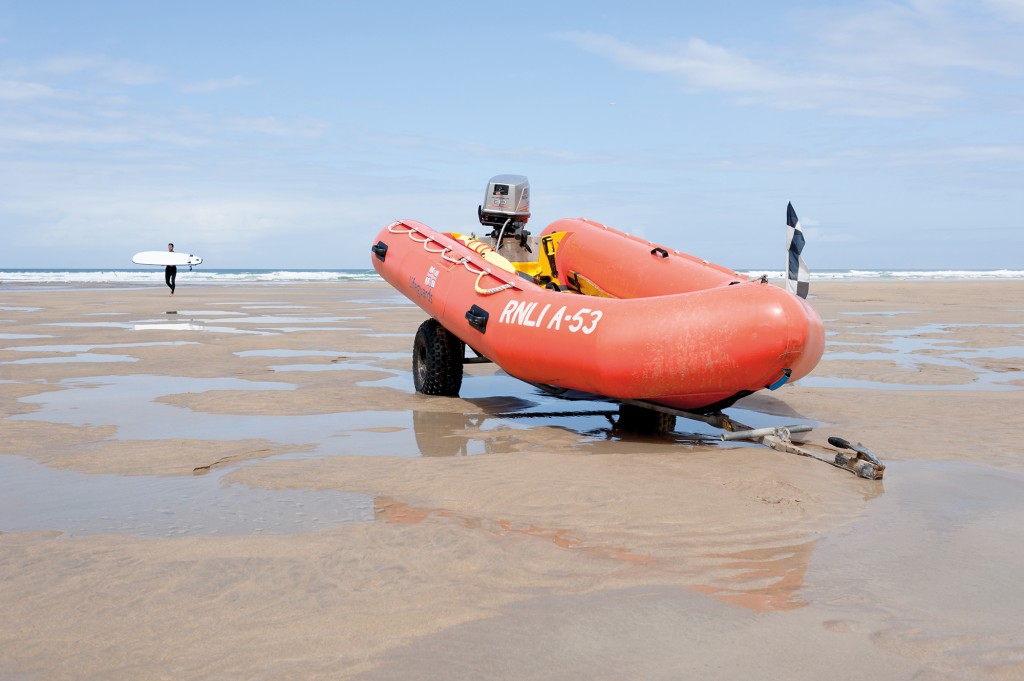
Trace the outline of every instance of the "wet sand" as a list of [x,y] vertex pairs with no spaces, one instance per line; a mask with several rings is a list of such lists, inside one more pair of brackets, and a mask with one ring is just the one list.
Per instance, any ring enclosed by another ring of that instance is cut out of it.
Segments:
[[1020,615],[1024,512],[1024,281],[814,283],[812,301],[829,329],[827,356],[812,376],[778,391],[746,398],[731,413],[752,425],[816,423],[808,442],[821,446],[831,434],[862,442],[888,464],[884,481],[866,481],[809,458],[711,441],[714,431],[683,419],[666,438],[632,438],[615,432],[612,404],[557,400],[486,365],[468,366],[461,399],[429,398],[413,392],[409,357],[413,334],[425,315],[382,283],[196,286],[182,280],[174,298],[161,287],[0,287],[0,678],[21,679],[680,679],[1024,679],[1024,629]]

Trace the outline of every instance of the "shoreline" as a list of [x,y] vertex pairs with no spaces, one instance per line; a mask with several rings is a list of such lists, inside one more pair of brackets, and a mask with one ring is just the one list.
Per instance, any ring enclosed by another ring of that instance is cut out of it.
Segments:
[[[336,283],[349,280],[383,282],[373,268],[260,268],[252,269],[196,267],[196,269],[182,270],[179,275],[198,284],[247,283]],[[812,292],[818,284],[837,283],[937,281],[942,282],[979,281],[1024,281],[1024,269],[1003,268],[982,270],[970,269],[880,269],[852,268],[839,270],[817,270],[811,274]],[[151,268],[100,268],[78,269],[42,268],[0,268],[0,291],[6,286],[39,283],[45,284],[80,283],[106,284],[137,283],[146,284],[159,282],[162,271]],[[781,285],[786,275],[784,271],[770,267],[761,269],[739,268],[734,272],[751,280],[766,276],[772,284]]]

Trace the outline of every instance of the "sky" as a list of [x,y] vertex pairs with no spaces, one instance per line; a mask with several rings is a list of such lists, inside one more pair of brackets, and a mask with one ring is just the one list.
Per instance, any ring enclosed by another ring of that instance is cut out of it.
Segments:
[[1024,0],[852,0],[848,2],[513,1],[503,2],[260,2],[0,0],[0,268],[130,268],[132,253],[167,247],[203,256],[209,268],[324,269],[368,268],[376,234],[393,219],[413,218],[442,231],[473,231],[488,178],[509,172],[530,178],[533,233],[560,217],[585,217],[736,269],[784,269],[786,203],[792,200],[806,237],[805,262],[817,269],[1024,269]]

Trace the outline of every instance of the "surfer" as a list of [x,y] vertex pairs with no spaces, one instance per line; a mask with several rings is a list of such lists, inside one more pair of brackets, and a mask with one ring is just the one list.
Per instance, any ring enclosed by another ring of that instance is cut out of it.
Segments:
[[[165,283],[171,290],[171,295],[174,295],[176,274],[177,273],[177,269],[175,265],[168,265],[165,269]],[[169,242],[167,248],[168,252],[174,252],[174,244]]]

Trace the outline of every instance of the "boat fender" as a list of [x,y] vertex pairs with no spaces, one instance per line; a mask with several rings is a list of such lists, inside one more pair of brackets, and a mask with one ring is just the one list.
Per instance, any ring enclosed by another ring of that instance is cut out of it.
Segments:
[[486,328],[489,317],[489,313],[485,310],[477,305],[473,304],[470,309],[466,312],[465,316],[470,325],[482,333],[486,333]]
[[387,244],[380,240],[377,244],[371,247],[372,252],[376,255],[377,258],[383,262],[385,259],[388,248]]
[[662,258],[668,258],[669,256],[668,252],[664,248],[656,247],[650,251],[652,255],[657,255]]
[[774,391],[783,386],[789,379],[793,371],[789,368],[785,368],[783,371],[783,375],[775,382],[765,387],[770,391]]

